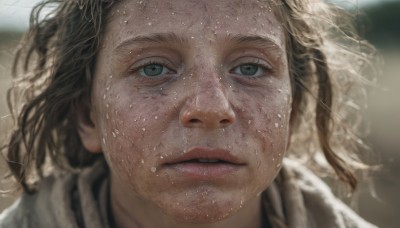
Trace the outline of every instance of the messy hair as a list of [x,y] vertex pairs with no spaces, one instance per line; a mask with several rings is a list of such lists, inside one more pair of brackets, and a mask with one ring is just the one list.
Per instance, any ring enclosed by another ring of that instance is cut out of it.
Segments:
[[[7,96],[8,105],[15,122],[8,144],[3,147],[8,165],[12,175],[27,193],[35,190],[36,185],[49,169],[80,169],[90,165],[98,159],[104,159],[102,154],[96,155],[87,151],[82,144],[78,132],[76,110],[85,107],[90,107],[90,96],[96,57],[102,44],[102,40],[107,19],[117,0],[44,0],[33,9],[30,20],[30,28],[23,38],[16,54],[13,70],[14,82]],[[357,37],[354,29],[342,10],[321,0],[286,0],[264,1],[269,9],[273,8],[286,33],[287,50],[293,97],[292,105],[296,118],[291,120],[293,126],[290,151],[289,155],[301,159],[305,158],[309,161],[314,161],[322,155],[340,180],[348,184],[352,189],[356,189],[357,181],[354,171],[365,166],[358,159],[357,151],[361,151],[363,144],[360,138],[364,130],[361,126],[360,110],[362,112],[365,93],[362,85],[367,80],[363,76],[367,68],[371,69],[372,47]]]

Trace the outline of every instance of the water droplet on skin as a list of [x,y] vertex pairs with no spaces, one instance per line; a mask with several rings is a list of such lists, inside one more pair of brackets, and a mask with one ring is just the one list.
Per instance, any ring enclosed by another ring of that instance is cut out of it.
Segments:
[[279,126],[279,124],[277,123],[275,123],[275,127],[278,128]]
[[151,167],[151,172],[155,173],[156,171],[156,167]]
[[152,23],[150,22],[148,22],[148,26],[152,26]]
[[104,101],[106,98],[106,94],[104,94],[103,97]]
[[251,124],[253,122],[250,120],[248,120],[248,124]]
[[278,169],[282,166],[281,165],[279,162],[276,166],[277,170]]
[[106,119],[109,119],[109,115],[110,114],[106,113]]
[[112,79],[113,77],[113,75],[110,75],[109,78]]
[[144,160],[142,159],[141,158],[141,163],[144,164]]
[[146,128],[142,128],[142,131],[146,131]]
[[283,91],[280,89],[278,89],[278,92],[281,93]]
[[282,117],[282,115],[281,114],[277,114],[278,118],[281,119]]
[[106,89],[108,92],[110,90],[110,86],[109,85]]
[[105,138],[103,136],[102,140],[104,145],[106,144]]
[[124,23],[127,24],[128,22],[128,20],[125,20]]
[[157,120],[158,118],[158,116],[156,116],[153,118]]
[[116,136],[115,132],[112,132],[113,137],[116,138]]
[[133,108],[133,105],[129,105],[129,108]]

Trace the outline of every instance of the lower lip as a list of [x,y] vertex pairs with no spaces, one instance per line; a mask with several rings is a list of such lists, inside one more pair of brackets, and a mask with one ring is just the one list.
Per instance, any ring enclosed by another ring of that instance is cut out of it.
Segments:
[[244,166],[227,163],[194,163],[189,162],[187,163],[182,163],[172,164],[168,166],[176,171],[180,174],[184,175],[189,178],[194,179],[203,180],[223,177],[227,175],[231,175],[239,170]]

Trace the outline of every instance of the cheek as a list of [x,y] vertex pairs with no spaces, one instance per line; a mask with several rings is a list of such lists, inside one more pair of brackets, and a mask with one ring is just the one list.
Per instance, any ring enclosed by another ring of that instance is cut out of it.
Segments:
[[290,126],[289,125],[291,109],[291,92],[290,87],[285,84],[283,87],[282,85],[252,93],[247,93],[243,96],[237,99],[237,109],[244,126],[245,131],[250,134],[248,146],[254,150],[252,154],[255,154],[258,168],[263,170],[260,171],[267,175],[275,175],[279,169],[285,152],[286,152],[288,143]]
[[174,109],[163,104],[168,104],[169,95],[155,95],[149,96],[145,94],[131,94],[130,89],[121,89],[119,90],[107,91],[99,104],[99,112],[102,113],[99,123],[101,132],[103,152],[112,170],[116,172],[122,179],[127,180],[132,179],[132,175],[149,175],[154,174],[155,158],[159,156],[160,138],[168,125],[166,120]]

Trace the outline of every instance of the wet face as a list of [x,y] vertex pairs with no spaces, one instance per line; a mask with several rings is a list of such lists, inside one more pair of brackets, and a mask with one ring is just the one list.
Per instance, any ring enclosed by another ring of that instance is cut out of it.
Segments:
[[146,204],[152,204],[174,219],[189,222],[213,222],[229,217],[270,185],[279,170],[283,154],[285,153],[289,136],[289,121],[291,109],[291,94],[284,34],[279,22],[269,7],[255,0],[243,1],[224,1],[152,0],[148,1],[125,1],[114,8],[107,26],[103,46],[98,56],[92,93],[91,115],[101,148],[111,169],[112,184],[123,190],[128,196]]

